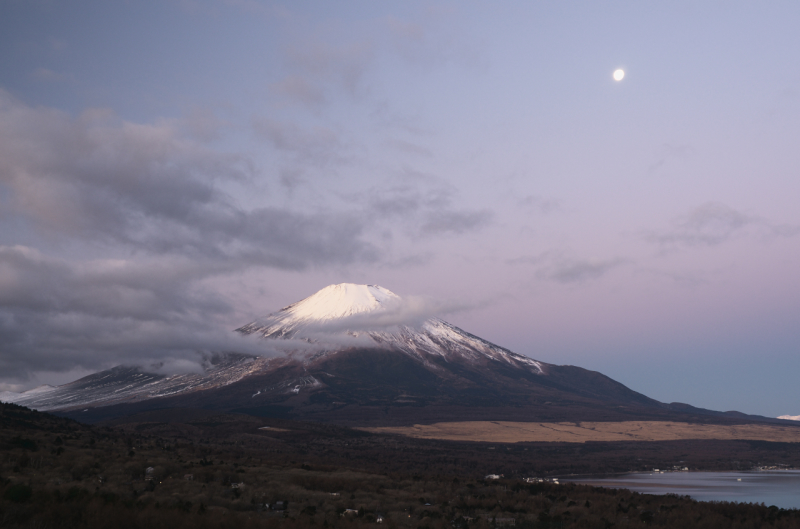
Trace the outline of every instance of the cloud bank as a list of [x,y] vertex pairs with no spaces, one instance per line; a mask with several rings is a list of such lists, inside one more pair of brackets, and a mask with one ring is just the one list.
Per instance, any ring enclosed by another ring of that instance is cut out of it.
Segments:
[[28,225],[48,237],[120,246],[127,250],[161,255],[174,254],[219,264],[236,260],[251,264],[296,269],[322,264],[375,260],[378,250],[363,238],[364,224],[357,214],[345,212],[303,213],[276,206],[244,209],[224,190],[226,186],[252,178],[254,169],[244,156],[217,152],[183,138],[172,124],[141,125],[126,122],[105,111],[87,111],[77,118],[50,109],[30,108],[0,91],[0,184],[3,190],[4,218]]

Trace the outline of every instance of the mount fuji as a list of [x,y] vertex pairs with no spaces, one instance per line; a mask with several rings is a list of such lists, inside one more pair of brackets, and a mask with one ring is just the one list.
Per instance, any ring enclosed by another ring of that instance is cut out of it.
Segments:
[[129,415],[151,409],[196,408],[353,425],[385,425],[448,420],[611,420],[666,417],[679,413],[721,414],[682,405],[666,405],[642,395],[601,374],[573,366],[549,364],[520,355],[482,339],[437,318],[427,316],[415,299],[404,299],[381,286],[342,284],[328,286],[311,296],[236,329],[239,334],[259,337],[269,357],[231,352],[204,358],[203,373],[172,375],[153,374],[140,367],[120,366],[56,387],[44,387],[19,394],[4,394],[1,398],[39,410],[54,411],[88,422]]

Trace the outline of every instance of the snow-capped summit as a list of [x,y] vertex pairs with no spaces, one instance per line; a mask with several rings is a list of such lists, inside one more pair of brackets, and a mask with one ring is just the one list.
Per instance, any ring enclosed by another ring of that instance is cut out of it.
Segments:
[[358,285],[351,283],[341,283],[337,285],[329,285],[318,292],[302,300],[292,304],[266,317],[264,322],[271,321],[285,330],[296,329],[300,327],[314,323],[329,322],[333,320],[339,320],[359,314],[385,310],[388,303],[400,301],[400,296],[382,287],[375,285]]
[[387,289],[376,285],[362,285],[345,283],[327,286],[310,296],[255,321],[236,330],[245,334],[256,333],[267,338],[287,338],[292,337],[307,338],[309,333],[314,333],[335,330],[342,330],[342,326],[359,322],[363,325],[365,319],[376,317],[386,313],[400,304],[402,298]]
[[385,307],[387,302],[398,301],[400,297],[387,289],[376,285],[361,285],[349,283],[344,283],[327,286],[314,294],[281,310],[296,320],[326,320],[346,317],[356,314],[378,310]]

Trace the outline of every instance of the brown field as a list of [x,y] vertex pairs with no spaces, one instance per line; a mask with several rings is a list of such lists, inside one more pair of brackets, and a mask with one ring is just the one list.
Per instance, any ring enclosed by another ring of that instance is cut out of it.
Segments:
[[581,443],[589,441],[661,441],[695,439],[710,440],[757,440],[779,442],[800,442],[800,427],[763,424],[719,425],[650,421],[554,423],[507,422],[502,421],[472,421],[468,422],[451,422],[405,427],[377,427],[360,429],[371,432],[399,434],[416,438],[507,443],[526,442],[568,442]]

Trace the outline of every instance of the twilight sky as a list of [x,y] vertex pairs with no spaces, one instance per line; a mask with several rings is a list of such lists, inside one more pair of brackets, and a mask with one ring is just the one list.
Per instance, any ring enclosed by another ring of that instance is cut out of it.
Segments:
[[[657,400],[774,416],[800,413],[800,4],[796,2],[558,2],[261,2],[254,0],[166,0],[161,2],[6,0],[0,2],[0,391],[61,383],[124,362],[166,361],[167,369],[191,369],[198,351],[246,348],[230,330],[341,281],[378,284],[399,294],[425,296],[444,319],[488,340],[543,361],[595,369]],[[611,77],[617,67],[627,71],[621,83]]]

